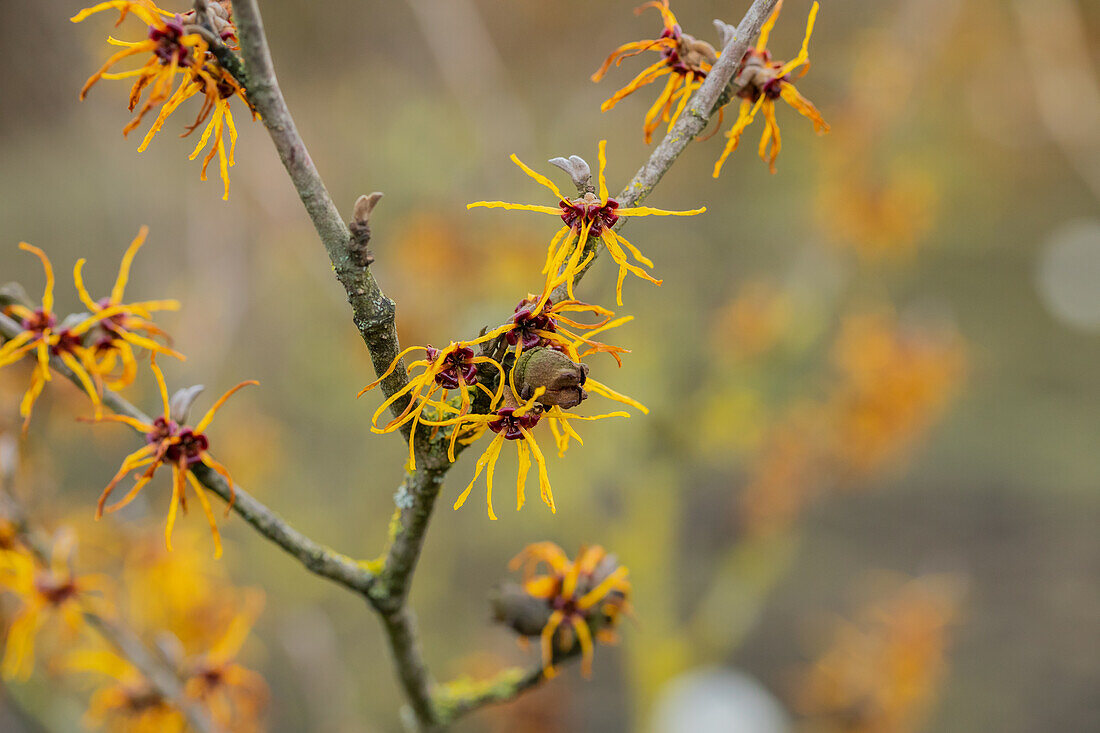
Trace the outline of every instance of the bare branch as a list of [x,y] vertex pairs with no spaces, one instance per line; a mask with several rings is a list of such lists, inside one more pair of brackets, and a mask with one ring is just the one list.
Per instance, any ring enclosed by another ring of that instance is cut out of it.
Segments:
[[[465,715],[487,706],[511,701],[548,680],[543,666],[540,662],[528,668],[512,667],[500,671],[488,679],[479,681],[459,680],[437,686],[434,698],[436,712],[441,723],[448,724]],[[575,644],[567,652],[554,648],[553,663],[555,667],[581,657],[579,644]]]
[[398,676],[416,720],[416,727],[422,731],[436,730],[441,722],[437,713],[432,694],[435,686],[423,657],[412,611],[402,603],[394,612],[382,612],[381,616]]
[[418,560],[435,501],[442,487],[445,471],[424,468],[406,475],[406,479],[399,488],[395,500],[402,511],[393,541],[387,552],[385,564],[371,593],[375,606],[385,612],[391,612],[404,603],[413,571]]
[[[277,80],[256,0],[233,0],[234,17],[246,66],[248,98],[260,115],[325,248],[339,281],[344,286],[356,325],[369,351],[376,374],[383,374],[401,351],[395,326],[395,303],[384,295],[371,273],[366,248],[371,236],[365,220],[378,198],[357,201],[355,226],[350,231],[339,214],[297,130]],[[410,613],[405,609],[408,588],[424,541],[425,534],[444,475],[451,465],[442,446],[432,444],[426,428],[415,441],[418,470],[406,479],[399,528],[386,557],[379,586],[370,593],[371,602],[382,615],[400,677],[419,725],[427,730],[435,725],[427,670],[420,653]],[[402,362],[380,386],[386,395],[391,396],[407,384],[407,373]],[[408,396],[391,405],[396,416],[406,407]],[[404,425],[401,433],[408,439],[411,426]]]
[[[245,64],[246,90],[249,101],[260,115],[299,196],[311,219],[352,307],[354,321],[370,354],[376,374],[384,373],[400,352],[400,348],[395,326],[395,304],[380,289],[366,263],[356,256],[352,235],[333,202],[299,133],[278,84],[256,0],[233,0],[234,20],[240,40]],[[407,383],[406,372],[402,364],[380,385],[386,396],[391,396]],[[399,414],[407,402],[407,397],[393,403],[394,414]]]

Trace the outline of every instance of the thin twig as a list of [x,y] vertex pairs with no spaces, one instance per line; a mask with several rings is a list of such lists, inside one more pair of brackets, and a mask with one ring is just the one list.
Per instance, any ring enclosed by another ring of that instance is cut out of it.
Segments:
[[[316,574],[330,579],[363,594],[367,593],[374,575],[363,565],[348,557],[323,546],[296,530],[284,519],[235,484],[235,495],[233,510],[266,537],[295,557],[308,569]],[[102,395],[103,404],[120,415],[125,415],[146,423],[151,422],[151,418],[131,403],[109,389],[104,389]],[[221,476],[200,463],[191,470],[202,484],[228,502],[232,496],[229,486]],[[23,329],[10,317],[0,314],[0,333],[8,339],[16,335]],[[56,356],[50,362],[52,368],[80,387],[79,379]]]
[[[440,721],[448,724],[467,714],[490,705],[509,702],[525,692],[536,687],[548,679],[542,661],[528,668],[514,667],[503,669],[488,679],[477,681],[461,679],[454,682],[437,686],[433,701]],[[566,650],[554,649],[552,664],[556,667],[579,658],[582,654],[577,644]]]
[[422,731],[436,730],[442,722],[433,700],[435,684],[423,658],[413,612],[403,603],[392,612],[382,612],[381,616],[399,681],[403,688],[414,716],[417,728]]
[[[244,57],[248,99],[260,115],[297,192],[311,219],[352,307],[354,321],[367,347],[377,374],[385,373],[400,351],[395,325],[395,303],[381,291],[366,262],[353,256],[351,233],[332,200],[300,135],[278,84],[256,0],[233,0],[234,17]],[[380,385],[387,398],[407,384],[407,374],[402,364]],[[408,400],[398,400],[393,406],[395,414],[400,413]]]
[[469,687],[473,689],[455,691],[443,685],[433,701],[441,720],[448,723],[486,706],[508,702],[542,683],[547,678],[541,663],[528,669],[514,667],[501,670],[488,680],[470,684],[455,684],[454,687]]

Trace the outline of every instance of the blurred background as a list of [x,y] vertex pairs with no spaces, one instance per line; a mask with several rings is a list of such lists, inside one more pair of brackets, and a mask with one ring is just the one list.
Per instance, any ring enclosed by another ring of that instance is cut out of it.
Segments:
[[[460,731],[1100,731],[1100,286],[1100,5],[1082,0],[824,0],[810,48],[812,70],[797,84],[833,127],[824,137],[786,105],[777,110],[785,141],[776,176],[756,157],[757,125],[715,180],[709,175],[724,138],[691,145],[646,203],[671,210],[706,205],[704,217],[635,221],[623,232],[654,260],[664,287],[628,280],[623,311],[637,316],[613,341],[631,349],[623,367],[595,361],[593,375],[650,406],[649,416],[585,425],[585,445],[549,462],[558,514],[535,501],[490,523],[479,500],[449,508],[474,471],[472,451],[449,474],[412,592],[427,658],[437,678],[478,677],[537,658],[490,621],[486,598],[525,543],[552,539],[573,555],[582,543],[602,543],[630,568],[636,616],[619,647],[599,647],[590,682],[574,668],[514,703],[469,716]],[[0,279],[41,291],[41,266],[17,242],[44,247],[59,270],[59,313],[78,309],[68,272],[79,256],[94,294],[108,290],[123,251],[142,223],[152,227],[126,294],[135,299],[178,297],[184,309],[159,318],[189,361],[164,364],[170,385],[207,384],[198,408],[244,378],[263,385],[234,397],[210,430],[213,450],[243,486],[311,536],[357,558],[381,550],[404,460],[402,440],[368,431],[379,396],[354,397],[374,374],[322,249],[261,125],[237,114],[241,134],[228,203],[215,173],[202,184],[178,115],[141,155],[139,133],[122,138],[128,83],[102,81],[81,104],[76,92],[108,54],[112,24],[108,13],[77,26],[67,20],[82,4],[59,1],[0,5],[0,161]],[[576,154],[595,162],[597,141],[608,138],[608,183],[615,192],[645,159],[641,119],[660,89],[648,87],[602,115],[599,104],[643,67],[633,58],[596,85],[588,77],[616,45],[657,35],[657,13],[632,14],[635,2],[263,0],[265,19],[282,88],[329,189],[346,216],[360,193],[386,192],[372,220],[375,277],[395,301],[403,343],[447,343],[497,323],[537,281],[553,221],[532,214],[464,209],[480,198],[552,204],[507,158],[511,152],[543,172],[548,158]],[[351,594],[314,577],[233,517],[224,520],[225,558],[216,562],[201,512],[182,519],[175,562],[210,587],[263,588],[267,601],[240,658],[270,685],[269,731],[397,731],[400,697],[377,620]],[[162,592],[132,580],[160,549],[168,482],[154,484],[127,510],[94,524],[94,501],[134,442],[122,428],[74,422],[87,408],[76,388],[54,381],[38,405],[28,439],[20,442],[17,487],[44,525],[77,527],[84,561],[128,582],[124,611],[146,617]],[[6,730],[77,730],[90,689],[43,663],[30,682],[5,686]],[[716,43],[711,18],[738,23],[747,1],[675,0],[684,31]],[[797,53],[810,2],[789,0],[769,45],[781,60]],[[0,430],[14,437],[28,366],[0,370]],[[613,303],[615,271],[601,260],[577,292],[587,302]],[[146,369],[127,396],[152,410],[156,389]],[[213,634],[216,613],[191,621]]]

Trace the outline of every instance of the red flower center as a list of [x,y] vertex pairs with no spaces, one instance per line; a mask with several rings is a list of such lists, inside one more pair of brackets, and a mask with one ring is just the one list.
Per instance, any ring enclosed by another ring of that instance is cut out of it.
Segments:
[[157,47],[152,51],[164,66],[171,63],[174,57],[177,64],[183,67],[190,66],[193,62],[191,50],[182,44],[181,40],[185,33],[185,28],[182,20],[178,14],[175,18],[164,21],[165,26],[162,30],[154,26],[149,27],[149,38],[157,42]]
[[524,437],[521,430],[529,430],[537,424],[541,416],[537,409],[531,409],[519,416],[514,414],[516,408],[506,407],[495,411],[496,418],[488,423],[489,428],[496,433],[502,433],[507,440],[516,440]]
[[52,314],[45,313],[42,309],[37,309],[31,317],[23,319],[21,325],[24,330],[39,333],[52,328],[56,325],[56,317]]
[[[459,389],[461,380],[467,386],[471,386],[477,383],[477,367],[473,360],[474,356],[473,350],[468,347],[459,347],[444,357],[442,369],[434,376],[434,381],[445,389]],[[433,364],[438,357],[440,351],[428,345],[426,349],[428,358]]]
[[554,321],[545,311],[552,306],[552,300],[548,298],[543,309],[537,314],[533,312],[538,300],[525,299],[520,301],[511,320],[515,324],[514,328],[506,333],[506,339],[509,344],[514,346],[521,341],[523,349],[530,349],[543,344],[544,338],[539,332],[555,332],[556,328]]
[[72,333],[69,329],[65,329],[57,334],[58,341],[50,347],[51,354],[58,355],[64,353],[74,353],[76,349],[82,345],[82,340],[80,336]]
[[572,616],[578,614],[575,597],[565,598],[559,595],[554,597],[551,602],[551,606],[556,610],[560,611],[567,616]]
[[[98,324],[101,328],[110,333],[116,335],[125,325],[125,321],[129,316],[128,312],[123,311],[117,313],[102,320]],[[109,297],[105,297],[96,302],[101,309],[106,309],[112,306]]]
[[779,98],[781,93],[781,83],[788,79],[788,75],[777,75],[778,70],[782,68],[782,64],[772,60],[771,52],[766,49],[761,50],[749,49],[742,60],[741,65],[735,78],[742,78],[748,73],[746,82],[737,96],[756,102],[762,94],[773,100]]
[[184,427],[178,433],[178,441],[167,448],[165,455],[168,461],[191,466],[202,461],[202,453],[208,449],[209,441],[203,433],[194,433],[190,427]]
[[566,225],[579,232],[585,224],[590,224],[589,235],[594,236],[599,236],[605,228],[610,228],[617,222],[619,217],[615,212],[619,205],[617,201],[609,198],[607,202],[602,204],[594,198],[590,199],[588,197],[571,201],[560,201],[559,205],[562,210],[561,218]]
[[58,605],[75,596],[78,588],[71,578],[64,580],[59,580],[51,574],[44,573],[38,575],[35,580],[35,587],[37,592],[52,605]]
[[145,437],[148,444],[154,444],[176,436],[178,432],[179,426],[172,420],[162,416],[155,419],[153,423],[154,430],[147,433]]
[[222,667],[208,666],[203,666],[194,676],[202,682],[205,687],[209,690],[215,689],[224,682],[225,676],[224,671]]

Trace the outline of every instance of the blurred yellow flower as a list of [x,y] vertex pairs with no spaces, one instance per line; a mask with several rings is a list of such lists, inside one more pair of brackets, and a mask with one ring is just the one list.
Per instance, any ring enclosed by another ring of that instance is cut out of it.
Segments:
[[966,346],[951,330],[901,325],[890,311],[870,311],[845,317],[833,347],[835,380],[821,400],[799,400],[772,425],[749,470],[749,480],[740,498],[742,516],[749,528],[759,531],[779,529],[789,524],[807,503],[826,491],[856,487],[902,461],[948,408],[966,372]]
[[22,605],[10,622],[0,671],[5,679],[28,679],[33,670],[35,657],[35,640],[40,631],[50,622],[61,622],[70,642],[86,628],[85,610],[98,610],[104,613],[110,609],[102,594],[109,588],[109,577],[95,574],[76,575],[73,566],[75,550],[75,533],[64,531],[55,539],[49,565],[40,564],[29,552],[11,551],[0,553],[0,587],[17,597]]
[[262,592],[246,593],[243,606],[234,616],[222,635],[208,650],[184,662],[185,692],[189,697],[200,701],[208,708],[215,723],[229,730],[247,733],[261,730],[260,719],[268,698],[268,688],[262,676],[235,661],[263,606]]
[[[630,583],[627,579],[629,571],[600,546],[582,547],[572,562],[559,546],[551,542],[540,542],[529,545],[512,560],[509,566],[512,570],[523,569],[523,590],[527,595],[546,602],[550,614],[540,636],[544,675],[550,678],[556,675],[553,663],[555,649],[568,654],[578,644],[582,655],[582,674],[590,677],[594,652],[594,638],[604,643],[616,643],[617,637],[614,629],[623,613],[629,611]],[[539,566],[544,564],[549,572],[538,575]]]
[[923,171],[911,167],[895,170],[875,180],[864,164],[853,165],[850,157],[830,156],[830,162],[825,166],[817,198],[818,219],[823,229],[837,246],[850,248],[863,258],[872,260],[893,256],[902,256],[912,253],[920,239],[927,234],[933,223],[938,199],[933,179]]
[[817,733],[908,733],[919,729],[945,671],[948,630],[957,617],[961,589],[959,579],[947,576],[923,576],[906,584],[862,610],[856,622],[839,624],[832,642],[803,677],[798,696],[798,708],[808,719],[808,729]]
[[103,649],[86,649],[69,653],[60,667],[68,673],[86,672],[104,676],[114,680],[95,689],[90,697],[84,719],[85,726],[92,729],[102,729],[120,733],[184,733],[188,727],[182,713],[173,708],[134,666],[114,652]]
[[121,587],[126,615],[141,629],[170,629],[179,640],[186,652],[193,654],[208,648],[217,641],[219,630],[230,625],[238,600],[239,592],[231,583],[224,563],[217,562],[208,551],[202,551],[203,533],[186,524],[176,529],[173,539],[173,551],[167,551],[162,533],[143,529],[126,536],[124,544],[119,550],[122,555]]
[[792,307],[790,297],[773,283],[761,280],[747,282],[720,313],[717,328],[719,335],[718,344],[739,359],[746,359],[759,356],[771,350],[786,334],[792,320]]
[[942,415],[965,374],[966,356],[965,346],[954,332],[903,327],[891,313],[877,312],[853,316],[846,320],[834,348],[833,358],[842,379],[824,407],[832,417],[833,457],[837,473],[848,479],[863,478],[900,460]]

